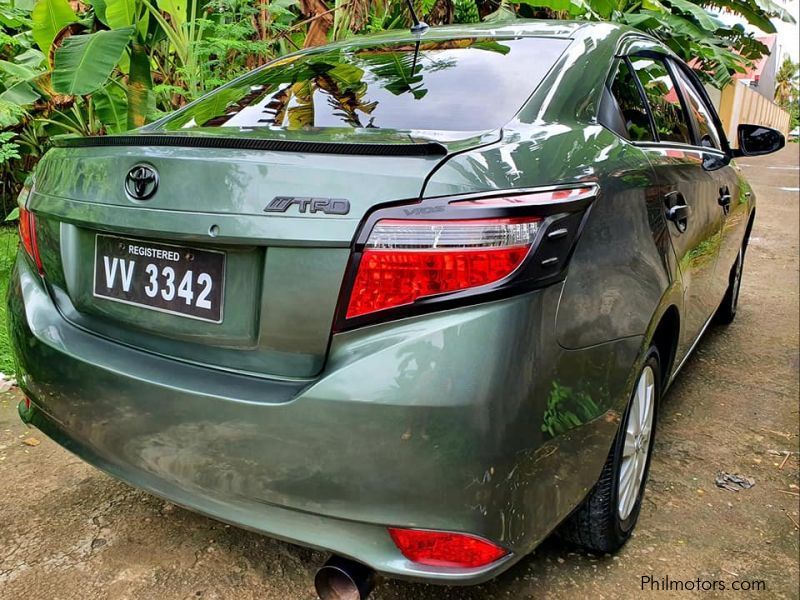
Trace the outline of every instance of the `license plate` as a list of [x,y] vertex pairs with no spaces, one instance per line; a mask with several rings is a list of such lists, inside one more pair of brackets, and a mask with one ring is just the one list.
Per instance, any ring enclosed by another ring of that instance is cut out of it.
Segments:
[[226,255],[222,252],[97,234],[95,239],[94,296],[118,302],[185,317],[216,323],[222,322],[223,312],[223,297]]

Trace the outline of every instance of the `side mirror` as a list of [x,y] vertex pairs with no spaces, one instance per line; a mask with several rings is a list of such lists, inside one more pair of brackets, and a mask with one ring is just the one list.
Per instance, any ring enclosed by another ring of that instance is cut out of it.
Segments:
[[740,124],[737,131],[738,137],[738,149],[733,151],[734,156],[752,156],[763,155],[775,152],[779,150],[785,146],[785,138],[783,134],[777,130],[765,126],[748,124]]

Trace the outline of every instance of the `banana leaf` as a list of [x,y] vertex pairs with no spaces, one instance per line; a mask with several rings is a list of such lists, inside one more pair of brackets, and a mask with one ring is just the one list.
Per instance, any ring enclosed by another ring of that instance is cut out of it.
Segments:
[[74,95],[85,95],[93,92],[105,84],[121,57],[134,31],[133,27],[107,31],[99,31],[91,34],[71,36],[65,40],[63,46],[55,51],[55,65],[52,76],[53,89],[59,93]]

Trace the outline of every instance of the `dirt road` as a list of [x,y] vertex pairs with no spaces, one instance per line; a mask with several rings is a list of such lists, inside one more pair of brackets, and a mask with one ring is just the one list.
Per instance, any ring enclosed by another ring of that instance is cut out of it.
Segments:
[[[741,160],[759,198],[758,216],[748,254],[739,315],[732,327],[710,330],[664,402],[648,493],[635,538],[616,557],[578,555],[552,540],[495,581],[475,588],[440,588],[397,582],[383,582],[374,593],[375,600],[593,597],[598,598],[640,598],[642,578],[721,581],[729,588],[735,582],[764,582],[765,592],[738,593],[738,597],[798,598],[798,503],[798,374],[798,236],[800,208],[798,144],[793,144],[776,156]],[[20,423],[16,415],[17,393],[0,394],[0,599],[103,598],[240,598],[293,600],[315,598],[311,578],[323,555],[224,525],[173,506],[103,475]],[[718,489],[713,481],[720,470],[751,476],[757,482],[752,489],[736,492]],[[25,445],[26,437],[42,441],[36,446]]]

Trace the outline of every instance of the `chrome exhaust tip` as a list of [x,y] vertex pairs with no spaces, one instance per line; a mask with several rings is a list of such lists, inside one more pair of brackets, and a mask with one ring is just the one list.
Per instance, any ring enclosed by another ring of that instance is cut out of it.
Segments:
[[365,565],[339,556],[334,555],[317,571],[314,582],[317,594],[321,600],[366,600],[370,594],[375,584],[375,572]]

